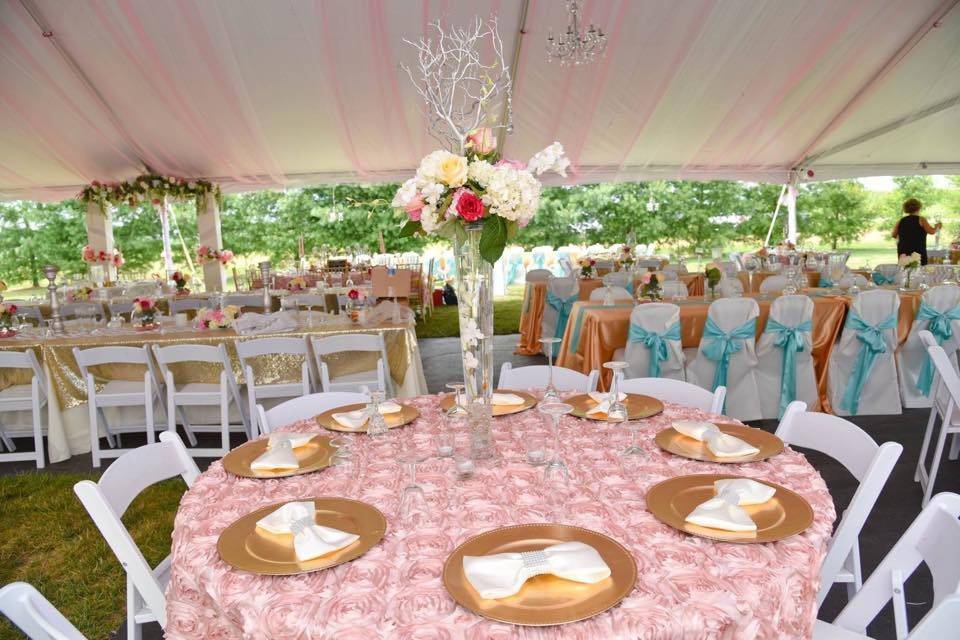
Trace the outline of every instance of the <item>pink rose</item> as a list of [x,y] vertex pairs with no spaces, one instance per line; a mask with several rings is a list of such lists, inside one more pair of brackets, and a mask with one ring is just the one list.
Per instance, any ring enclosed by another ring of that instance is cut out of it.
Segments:
[[496,150],[497,143],[493,132],[490,128],[484,127],[472,131],[466,136],[465,146],[480,155],[486,155],[491,153]]
[[651,282],[652,273],[648,272],[647,272],[642,275],[642,280],[643,284],[650,284]]
[[420,221],[421,211],[425,204],[421,196],[418,193],[411,201],[404,206],[404,210],[408,215],[411,220]]
[[508,166],[518,170],[521,170],[525,168],[525,164],[521,161],[506,159],[502,159],[497,162],[495,166]]
[[485,208],[481,199],[469,189],[461,188],[454,195],[450,208],[455,211],[463,219],[468,222],[472,222],[478,220],[484,216]]

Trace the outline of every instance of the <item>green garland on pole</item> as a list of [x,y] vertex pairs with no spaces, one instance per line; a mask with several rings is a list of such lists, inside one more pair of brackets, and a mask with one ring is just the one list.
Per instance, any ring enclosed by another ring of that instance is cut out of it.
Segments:
[[155,174],[144,174],[127,181],[111,183],[94,181],[80,192],[78,198],[85,203],[96,202],[104,211],[107,205],[127,204],[131,206],[147,203],[157,205],[167,196],[176,200],[195,199],[198,209],[207,194],[213,194],[219,204],[222,204],[222,195],[219,186],[209,181],[200,179],[194,180]]

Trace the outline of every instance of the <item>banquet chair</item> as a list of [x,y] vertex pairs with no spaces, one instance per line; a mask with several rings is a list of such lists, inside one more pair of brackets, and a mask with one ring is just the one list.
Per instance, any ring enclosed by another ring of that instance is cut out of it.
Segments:
[[[118,456],[130,450],[119,448],[119,433],[145,431],[148,444],[155,442],[154,406],[155,400],[163,412],[163,402],[148,347],[106,346],[85,349],[73,348],[73,354],[86,385],[92,462],[94,468],[100,468],[101,458]],[[143,381],[123,380],[107,380],[100,390],[89,368],[108,364],[139,365],[144,367]],[[104,410],[108,408],[119,409],[129,407],[144,408],[145,420],[143,425],[116,424],[111,426]],[[102,424],[110,450],[101,450],[99,429]]]
[[[931,391],[935,399],[932,405],[925,431],[914,479],[919,482],[923,491],[922,505],[926,505],[930,500],[939,470],[948,434],[952,436],[955,444],[960,433],[960,378],[949,356],[928,331],[922,331],[921,335],[925,343],[932,343],[928,348],[928,353],[934,367],[935,373]],[[938,417],[940,424],[929,470],[926,462]]]
[[327,312],[326,295],[320,294],[295,294],[283,298],[284,305],[291,305],[296,308],[301,309],[305,308],[311,310],[319,308],[322,311]]
[[136,497],[149,487],[165,480],[180,476],[189,488],[199,476],[199,470],[176,433],[165,432],[160,435],[160,442],[148,444],[124,453],[106,469],[98,481],[84,480],[74,484],[74,491],[127,574],[126,621],[126,637],[132,640],[141,638],[142,624],[155,621],[162,627],[166,626],[166,611],[165,590],[170,578],[170,555],[152,569],[122,522],[122,516]]
[[280,428],[299,421],[309,419],[331,409],[356,404],[366,404],[370,402],[370,396],[364,393],[350,392],[321,392],[285,401],[268,410],[261,405],[257,405],[257,422],[260,426],[259,435],[269,434]]
[[[176,432],[177,416],[184,428],[191,446],[189,452],[196,457],[223,457],[230,449],[230,408],[231,402],[236,406],[239,414],[239,424],[249,439],[252,434],[225,344],[215,346],[190,344],[166,346],[153,345],[153,351],[165,386],[168,423],[168,431]],[[171,366],[182,363],[212,366],[220,369],[218,382],[186,382],[178,384]],[[195,432],[212,432],[221,433],[221,446],[217,448],[194,448],[197,444]],[[215,424],[208,414],[199,407],[219,407],[219,425]],[[189,406],[204,412],[197,424],[192,424],[187,413]]]
[[721,272],[728,278],[737,278],[737,270],[738,266],[736,262],[731,260],[724,261],[717,261],[716,263]]
[[786,276],[778,275],[774,275],[766,278],[760,283],[759,292],[762,294],[779,294],[783,292],[789,282]]
[[879,445],[861,428],[845,419],[834,415],[806,411],[806,403],[795,400],[787,407],[775,433],[785,444],[801,447],[823,453],[841,464],[858,481],[858,486],[834,531],[821,567],[819,592],[817,597],[818,607],[825,599],[834,583],[847,583],[848,598],[852,598],[862,585],[859,543],[859,535],[904,448],[894,441]]
[[[542,365],[529,366],[514,368],[510,362],[505,362],[501,368],[497,386],[501,389],[514,389],[518,390],[546,388],[550,377],[549,367]],[[598,370],[592,370],[588,375],[564,367],[552,366],[553,385],[559,392],[572,391],[586,393],[596,390],[599,377]]]
[[719,291],[721,296],[725,298],[733,298],[742,296],[744,292],[744,286],[738,277],[723,277],[718,286]]
[[811,407],[816,407],[819,397],[812,356],[813,317],[814,305],[812,300],[804,295],[783,295],[773,301],[765,328],[756,345],[758,363],[756,374],[761,403],[760,407],[763,418],[772,419],[781,417],[788,404],[795,400],[801,400]]
[[22,305],[18,304],[18,314],[25,319],[27,319],[36,321],[36,326],[43,326],[44,320],[40,305],[32,304]]
[[94,301],[85,301],[83,302],[72,302],[61,305],[60,310],[61,317],[65,319],[73,319],[83,315],[93,316],[98,319],[102,319],[104,315],[104,309],[102,303]]
[[[573,305],[579,298],[580,284],[575,277],[560,278],[552,277],[547,280],[545,299],[541,321],[541,336],[562,338],[566,328]],[[553,346],[553,358],[559,354],[560,342]],[[528,283],[530,274],[528,274]]]
[[650,303],[638,305],[631,312],[628,336],[625,348],[617,349],[613,355],[613,361],[626,361],[628,365],[624,373],[628,377],[670,378],[684,381],[685,358],[680,338],[679,306],[667,303]]
[[591,291],[589,298],[590,302],[606,301],[608,294],[610,300],[616,303],[633,301],[633,297],[629,290],[620,286],[612,286],[608,285],[603,287],[599,287]]
[[897,284],[897,278],[899,271],[899,265],[895,263],[878,264],[873,271],[872,278],[874,283],[879,286],[886,285],[893,285]]
[[133,304],[132,300],[124,300],[120,301],[107,302],[107,309],[111,317],[125,317],[129,319],[133,310]]
[[264,306],[263,294],[239,293],[224,295],[223,302],[224,306],[232,305],[238,307],[243,312],[256,309],[262,312],[270,311]]
[[[854,640],[865,637],[864,630],[891,601],[897,639],[924,640],[942,640],[956,636],[958,622],[956,597],[960,592],[960,555],[956,551],[956,542],[960,537],[960,495],[952,493],[940,493],[925,507],[869,577],[857,594],[831,623],[820,620],[815,621],[813,636],[814,640]],[[933,608],[908,635],[906,583],[921,563],[925,563],[932,577],[933,593]],[[947,607],[947,621],[941,607]],[[946,626],[947,635],[940,633]]]
[[533,269],[528,271],[525,276],[525,283],[547,282],[553,275],[548,269]]
[[[376,334],[339,334],[327,337],[311,337],[310,341],[320,379],[321,390],[325,392],[342,391],[359,391],[362,386],[385,393],[388,397],[392,395],[392,386],[388,371],[389,362],[382,333]],[[361,353],[373,353],[377,358],[372,368],[331,378],[327,357],[343,353],[347,357],[359,355]]]
[[13,582],[0,589],[0,612],[30,640],[87,640],[85,636],[51,603],[33,586],[24,582]]
[[213,301],[208,299],[187,298],[181,299],[173,299],[170,305],[170,312],[171,316],[175,315],[182,312],[194,311],[195,313],[201,309],[210,308],[214,305]]
[[870,283],[862,274],[848,272],[841,277],[839,285],[842,289],[847,289],[854,285],[862,289],[867,288]]
[[687,285],[678,280],[667,280],[661,284],[662,296],[666,299],[686,299],[689,293]]
[[[30,377],[30,382],[11,385],[0,391],[0,414],[12,414],[12,420],[4,418],[0,421],[0,452],[5,445],[9,452],[0,454],[0,462],[34,460],[37,468],[44,468],[44,450],[42,430],[42,415],[41,410],[47,403],[46,377],[32,348],[23,351],[0,351],[0,374],[8,375],[15,372],[26,372]],[[34,452],[17,452],[13,437],[34,437]],[[21,422],[29,421],[30,427],[16,423],[19,417]],[[29,411],[29,419],[22,413]]]
[[943,347],[955,369],[958,365],[956,352],[960,345],[960,285],[939,285],[931,288],[923,293],[920,306],[906,340],[897,350],[896,357],[901,400],[905,408],[930,407],[933,369],[926,347],[918,334],[924,330],[930,332],[936,343]]
[[611,272],[602,277],[602,283],[605,285],[623,288],[629,291],[633,285],[632,274],[624,271],[618,272]]
[[[242,369],[247,392],[251,425],[255,422],[256,406],[266,399],[290,398],[308,395],[311,391],[311,377],[308,344],[304,338],[282,337],[269,337],[236,342],[236,348]],[[262,357],[282,356],[302,357],[300,380],[295,381],[274,383],[257,383],[254,373],[254,359]],[[251,432],[256,433],[252,427]]]
[[678,272],[675,266],[668,265],[661,270],[657,275],[659,280],[661,284],[671,281],[678,281],[679,277]]
[[646,395],[657,398],[662,401],[677,404],[715,414],[722,414],[724,402],[726,395],[726,387],[722,386],[717,387],[712,393],[698,386],[682,380],[663,378],[640,377],[621,380],[620,386],[621,392]]
[[678,274],[689,274],[686,264],[682,263],[668,263],[663,269],[664,272],[672,272]]
[[897,292],[888,290],[868,290],[854,297],[840,338],[832,353],[828,366],[828,393],[834,412],[843,415],[901,414],[900,395],[890,390],[899,388],[894,353],[898,345],[897,322],[900,303]]
[[759,311],[758,303],[753,298],[725,298],[714,301],[708,309],[706,325],[695,357],[688,366],[686,374],[687,380],[705,389],[712,390],[719,386],[727,387],[725,413],[741,420],[759,419],[761,415],[759,392],[756,376],[758,363],[755,347],[756,324]]

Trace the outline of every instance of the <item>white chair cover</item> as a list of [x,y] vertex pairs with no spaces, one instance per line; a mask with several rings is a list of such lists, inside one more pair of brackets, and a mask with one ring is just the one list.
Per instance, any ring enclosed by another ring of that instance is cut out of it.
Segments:
[[[579,294],[579,281],[574,277],[563,278],[551,277],[547,282],[547,298],[544,303],[544,308],[541,323],[541,337],[563,337],[557,334],[557,323],[561,316],[565,318],[564,323],[569,318],[569,314],[563,314],[549,303],[549,296],[552,295],[564,300],[575,299]],[[559,350],[559,343],[554,348],[554,356]]]
[[737,264],[733,261],[728,260],[726,261],[718,261],[717,264],[722,273],[726,276],[732,278],[736,278],[737,270]]
[[[894,357],[897,344],[896,320],[899,307],[899,298],[896,291],[886,290],[871,290],[862,293],[854,298],[839,343],[834,349],[830,359],[828,373],[828,393],[834,412],[842,415],[901,414],[901,405],[899,394],[890,392],[899,385]],[[857,316],[870,328],[887,322],[888,328],[879,331],[879,338],[876,342],[877,353],[858,393],[852,393],[852,404],[849,408],[843,400],[849,385],[856,385],[856,365],[862,349],[870,349],[859,337],[859,333],[851,324]],[[889,327],[891,316],[894,322]]]
[[787,276],[777,275],[766,277],[760,284],[760,294],[781,293],[789,282]]
[[[632,301],[633,298],[631,293],[625,288],[621,286],[609,286],[609,294],[614,302],[628,301]],[[608,293],[608,287],[598,287],[591,292],[589,299],[592,302],[604,300]]]
[[[725,414],[741,420],[752,420],[761,418],[759,392],[756,377],[757,359],[754,335],[739,342],[740,349],[730,355],[726,381],[718,381],[727,387],[727,396]],[[753,298],[731,298],[714,301],[708,311],[708,319],[723,332],[730,332],[759,317],[759,306]],[[718,361],[708,358],[704,353],[705,348],[711,351],[714,338],[708,336],[705,330],[695,358],[687,370],[687,380],[711,391],[716,387],[715,378],[718,367]]]
[[526,272],[525,279],[527,283],[544,282],[549,281],[553,274],[547,269],[533,269]]
[[688,296],[688,289],[686,285],[678,280],[667,280],[662,285],[662,294],[664,298],[686,299]]
[[673,271],[677,273],[684,274],[688,273],[687,265],[681,263],[679,264],[668,264],[665,268],[664,266],[664,271]]
[[668,265],[658,275],[661,281],[665,282],[668,281],[675,281],[679,279],[678,273],[675,266],[672,267]]
[[899,271],[899,265],[896,263],[886,263],[875,266],[874,271],[878,276],[874,278],[876,284],[880,285],[889,284],[896,284]]
[[727,298],[732,298],[740,296],[743,294],[744,288],[738,277],[723,277],[718,287],[722,297]]
[[[760,393],[762,418],[779,418],[782,410],[791,400],[802,400],[812,410],[816,410],[819,400],[812,356],[812,321],[814,305],[809,297],[802,295],[788,295],[777,298],[772,304],[767,324],[757,343],[757,355],[759,363],[757,369],[757,382]],[[781,389],[785,348],[788,344],[783,344],[782,334],[772,330],[770,319],[787,327],[798,327],[809,321],[811,330],[796,333],[802,344],[802,350],[793,352],[795,376],[795,397],[786,398],[781,408]]]
[[603,276],[602,280],[603,284],[625,288],[632,282],[632,275],[627,272],[613,272]]
[[[928,369],[930,376],[928,380],[932,379],[932,364],[924,364],[929,362],[929,356],[918,334],[922,329],[930,330],[938,340],[956,370],[958,366],[957,351],[960,346],[960,287],[953,285],[940,285],[930,289],[923,294],[922,299],[924,308],[941,314],[952,312],[955,317],[944,316],[935,322],[933,318],[921,317],[929,314],[922,310],[914,320],[907,338],[896,354],[902,403],[905,408],[928,407],[932,404],[928,393],[923,393],[918,386],[918,378],[925,365]],[[924,385],[929,392],[933,385],[928,382]]]
[[[640,304],[631,312],[630,323],[638,326],[645,331],[663,335],[679,322],[679,307],[673,304],[663,303]],[[623,358],[628,364],[625,374],[625,378],[638,378],[653,377],[651,370],[651,347],[641,341],[633,340],[635,331],[631,327]],[[659,377],[685,380],[685,359],[680,339],[663,338],[667,348],[667,360],[659,360]]]

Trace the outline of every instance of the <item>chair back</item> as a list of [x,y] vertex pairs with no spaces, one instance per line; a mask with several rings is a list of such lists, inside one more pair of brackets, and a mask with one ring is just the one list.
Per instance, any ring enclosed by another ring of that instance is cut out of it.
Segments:
[[242,309],[248,309],[252,308],[265,310],[263,296],[259,294],[241,293],[235,293],[224,296],[223,302],[224,306],[229,305],[236,306]]
[[212,307],[213,303],[211,300],[195,298],[184,298],[180,299],[174,299],[170,304],[171,315],[174,314],[191,310],[195,311],[204,308]]
[[726,387],[720,385],[712,392],[686,381],[666,378],[658,378],[640,377],[621,380],[620,386],[621,392],[647,395],[665,402],[676,404],[714,414],[721,414],[726,394]]
[[632,281],[632,275],[628,272],[612,272],[602,277],[602,281],[604,285],[620,287],[625,289]]
[[34,378],[36,378],[41,392],[46,393],[46,377],[41,367],[33,349],[28,348],[23,351],[0,351],[0,370],[5,369],[23,369],[30,370]]
[[605,300],[608,294],[613,301],[626,301],[631,302],[633,298],[632,294],[625,288],[621,286],[608,286],[610,285],[594,289],[590,294],[590,301]]
[[551,271],[546,269],[534,269],[526,272],[525,279],[527,283],[542,282],[548,281],[553,275]]
[[84,301],[82,302],[72,302],[64,304],[60,307],[60,313],[63,318],[69,319],[84,315],[93,316],[97,317],[98,319],[103,317],[104,311],[102,303],[93,301]]
[[872,438],[858,426],[839,416],[806,411],[806,403],[795,401],[788,405],[775,434],[785,443],[817,451],[831,457],[846,468],[859,484],[831,539],[827,554],[821,566],[821,587],[818,596],[818,604],[823,602],[842,567],[857,543],[862,529],[903,450],[902,444],[890,441],[878,446]]
[[738,277],[734,276],[735,277],[723,277],[718,285],[721,295],[725,298],[734,298],[742,295],[744,291],[744,287],[743,284]]
[[[835,620],[833,624],[847,630],[861,633],[892,599],[897,639],[907,637],[908,628],[904,584],[921,563],[925,563],[932,577],[933,589],[933,606],[937,607],[949,597],[960,593],[960,557],[955,546],[960,537],[960,495],[952,493],[941,493],[933,497]],[[956,636],[956,625],[947,636],[931,636],[939,638]]]
[[[680,339],[663,338],[667,346],[667,360],[657,360],[658,375],[652,375],[651,370],[651,346],[628,338],[624,353],[624,359],[628,364],[625,375],[639,378],[648,377],[682,377],[684,365],[684,356]],[[679,308],[676,304],[662,303],[639,304],[631,311],[630,324],[646,331],[662,335],[679,322]],[[631,328],[631,338],[635,329]]]
[[661,286],[663,298],[686,299],[689,292],[686,284],[678,280],[665,280]]
[[109,312],[111,316],[130,316],[133,310],[132,301],[128,300],[121,301],[113,301],[108,303],[107,306]]
[[85,636],[33,586],[24,582],[13,582],[0,589],[0,610],[29,640],[86,640]]
[[247,359],[266,355],[277,354],[308,355],[307,342],[303,337],[268,337],[240,341],[236,342],[236,350],[242,363]]
[[148,487],[161,481],[181,476],[189,488],[199,475],[199,470],[176,433],[167,431],[160,434],[160,442],[148,444],[123,454],[110,465],[97,483],[86,479],[74,485],[75,492],[146,604],[162,626],[166,624],[165,598],[163,589],[147,562],[121,520],[122,516],[135,497]]
[[777,275],[766,277],[760,284],[760,293],[764,294],[769,293],[782,293],[788,283],[787,276]]
[[960,626],[960,595],[952,595],[945,598],[937,605],[933,607],[909,633],[908,640],[941,640],[955,634]]
[[[501,369],[497,388],[518,390],[540,388],[546,388],[550,375],[548,366],[538,365],[513,368],[511,362],[505,362]],[[553,385],[559,391],[576,391],[585,393],[596,390],[599,374],[595,369],[588,375],[566,368],[553,366]]]
[[257,405],[260,429],[262,434],[270,433],[281,427],[303,420],[308,419],[334,408],[361,403],[367,403],[371,400],[367,394],[350,392],[326,392],[313,394],[285,401],[266,411],[262,405]]
[[308,294],[298,294],[283,298],[296,308],[315,308],[319,307],[326,312],[326,295]]

